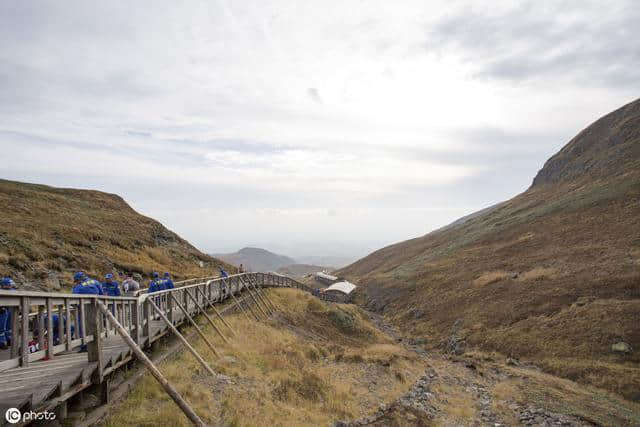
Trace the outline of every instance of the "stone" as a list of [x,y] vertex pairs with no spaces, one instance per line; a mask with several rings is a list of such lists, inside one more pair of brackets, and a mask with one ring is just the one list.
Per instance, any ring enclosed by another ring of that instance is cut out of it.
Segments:
[[229,356],[228,355],[223,357],[219,360],[223,363],[228,364],[233,364],[237,363],[237,359],[235,357]]
[[633,351],[632,347],[627,343],[622,341],[616,343],[611,346],[611,351],[615,353],[622,354],[631,354]]
[[425,310],[421,309],[415,309],[413,312],[413,318],[416,320],[420,319],[425,316]]
[[61,285],[59,277],[57,273],[52,271],[48,271],[45,280],[44,278],[44,283],[47,289],[57,291],[61,290]]
[[516,360],[518,359],[510,358],[510,357],[506,359],[506,361],[507,365],[512,366],[518,366],[519,364],[520,363]]

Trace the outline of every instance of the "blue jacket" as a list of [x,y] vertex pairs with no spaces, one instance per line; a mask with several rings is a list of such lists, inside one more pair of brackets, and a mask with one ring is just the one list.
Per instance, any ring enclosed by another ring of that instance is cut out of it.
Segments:
[[173,282],[172,279],[168,278],[166,278],[163,280],[164,282],[165,289],[174,289],[175,287]]
[[112,296],[121,296],[121,294],[119,284],[117,281],[112,281],[110,282],[104,282],[102,285],[105,295]]
[[225,278],[229,277],[228,276],[228,274],[224,269],[220,268],[220,272],[222,277]]
[[72,293],[77,294],[87,294],[100,295],[104,295],[104,292],[101,283],[94,279],[86,278],[85,280],[78,284],[73,287]]
[[155,279],[157,280],[152,280],[149,284],[148,294],[149,293],[151,293],[161,291],[165,289],[161,279]]

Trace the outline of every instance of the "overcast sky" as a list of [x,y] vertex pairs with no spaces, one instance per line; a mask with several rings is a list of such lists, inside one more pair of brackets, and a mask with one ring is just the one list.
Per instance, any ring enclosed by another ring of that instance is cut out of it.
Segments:
[[98,189],[122,195],[139,212],[154,217],[206,252],[233,251],[247,245],[258,245],[291,255],[362,255],[387,244],[424,234],[464,215],[506,199],[526,189],[545,160],[596,118],[640,96],[640,1],[613,1],[475,2],[443,1],[205,1],[179,2],[107,1],[4,1],[0,3],[0,177],[60,186]]

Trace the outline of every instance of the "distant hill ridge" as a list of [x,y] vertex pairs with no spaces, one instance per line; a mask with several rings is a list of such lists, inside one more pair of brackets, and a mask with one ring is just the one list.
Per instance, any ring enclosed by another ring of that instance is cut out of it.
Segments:
[[72,273],[81,270],[101,279],[105,273],[122,273],[129,271],[148,276],[152,271],[171,272],[176,279],[206,275],[217,272],[217,265],[226,265],[221,261],[203,253],[157,221],[139,214],[118,195],[91,190],[68,189],[4,180],[0,180],[0,204],[2,208],[0,226],[0,272],[14,276],[23,289],[58,290],[70,286]]
[[264,249],[252,247],[246,247],[234,253],[216,254],[214,256],[238,267],[241,263],[247,269],[254,271],[275,271],[280,268],[298,263],[293,259],[283,255],[276,254]]
[[[456,352],[472,347],[530,361],[552,373],[607,388],[636,401],[640,400],[640,234],[640,100],[636,100],[594,122],[545,163],[528,190],[512,199],[466,217],[427,235],[383,248],[336,272],[359,283],[360,303],[383,314],[409,334],[427,340],[430,347]],[[619,352],[614,348],[633,348],[628,352]],[[622,341],[630,346],[613,347]]]

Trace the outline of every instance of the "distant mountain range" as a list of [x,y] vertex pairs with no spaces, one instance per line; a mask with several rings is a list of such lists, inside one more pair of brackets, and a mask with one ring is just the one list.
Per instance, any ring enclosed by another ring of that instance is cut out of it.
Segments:
[[292,265],[297,264],[296,260],[286,256],[277,254],[264,249],[251,247],[246,247],[234,253],[218,254],[214,256],[236,266],[242,264],[246,270],[266,272],[267,271],[275,271],[280,268]]

